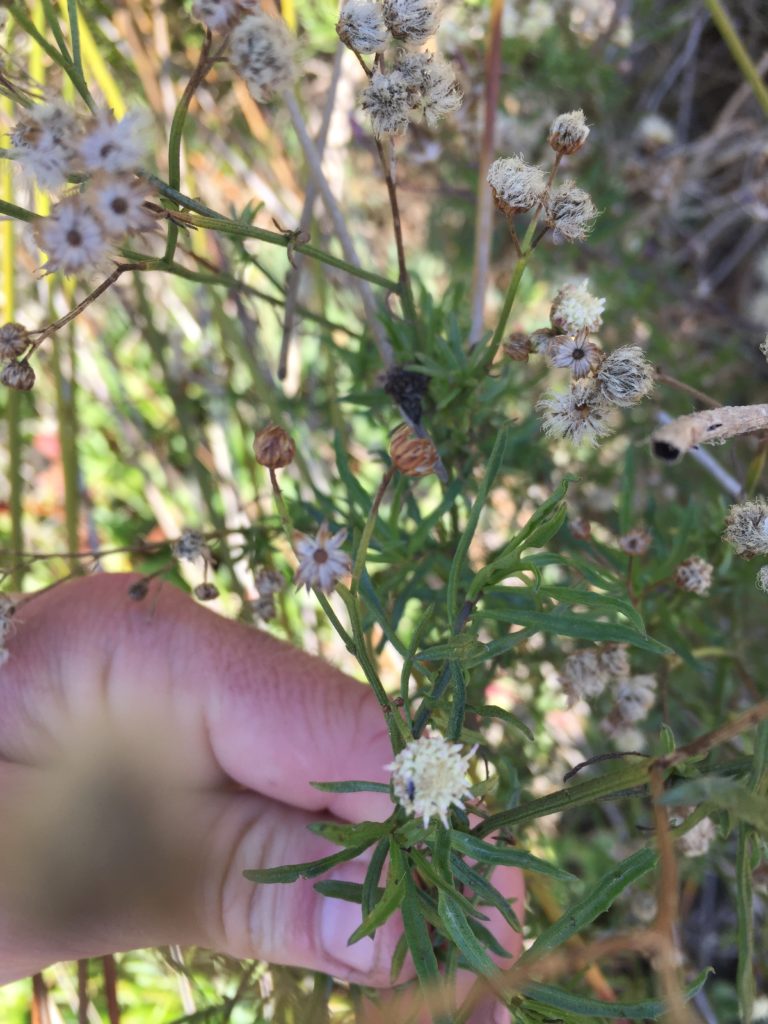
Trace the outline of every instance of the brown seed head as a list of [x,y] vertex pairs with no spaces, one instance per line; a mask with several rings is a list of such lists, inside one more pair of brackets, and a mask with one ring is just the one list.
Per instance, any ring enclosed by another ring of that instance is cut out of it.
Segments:
[[514,361],[527,362],[533,349],[533,345],[528,335],[524,332],[512,332],[503,344],[503,350],[507,357]]
[[270,469],[282,468],[292,463],[295,457],[296,447],[294,442],[284,429],[274,424],[270,424],[255,436],[253,447],[257,462]]
[[590,129],[587,124],[582,110],[577,110],[557,116],[551,125],[548,140],[551,147],[558,153],[562,155],[570,155],[582,148],[589,134]]
[[407,424],[402,424],[392,433],[390,441],[390,457],[395,468],[405,475],[411,477],[424,477],[434,472],[439,459],[438,453],[432,441],[428,438],[422,438],[415,435]]
[[11,362],[6,365],[0,374],[0,383],[17,390],[24,391],[29,391],[33,388],[36,377],[34,371],[26,359],[16,362]]
[[204,582],[194,587],[194,596],[201,601],[208,601],[213,600],[219,596],[219,591],[215,584],[208,582]]
[[15,359],[25,351],[30,343],[27,329],[20,323],[9,322],[0,327],[0,359],[5,360]]

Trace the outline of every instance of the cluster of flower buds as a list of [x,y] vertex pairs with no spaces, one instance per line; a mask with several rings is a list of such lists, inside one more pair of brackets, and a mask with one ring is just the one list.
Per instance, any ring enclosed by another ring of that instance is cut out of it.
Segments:
[[[552,367],[570,370],[571,382],[569,392],[548,392],[537,405],[543,417],[543,430],[550,436],[566,438],[576,443],[584,441],[594,444],[612,431],[610,412],[616,407],[630,407],[649,395],[655,383],[655,370],[638,345],[623,346],[606,355],[592,335],[602,326],[605,300],[590,293],[587,280],[579,284],[566,284],[554,297],[550,312],[550,326],[533,332],[528,338],[528,349],[543,354]],[[516,341],[513,352],[522,351],[522,341]]]
[[0,383],[17,390],[26,391],[31,390],[35,382],[35,373],[27,358],[22,358],[30,347],[30,338],[27,329],[20,323],[10,322],[0,327],[0,362],[4,363],[0,374]]
[[391,44],[400,44],[387,71],[379,60],[369,74],[369,83],[362,93],[361,106],[370,119],[375,137],[404,135],[412,123],[422,121],[432,130],[441,119],[461,106],[462,94],[453,71],[447,63],[432,54],[414,49],[423,45],[437,30],[441,13],[439,0],[346,0],[342,7],[336,28],[340,39],[364,63],[363,55],[382,54]]
[[262,104],[292,88],[296,76],[295,63],[296,42],[282,18],[271,16],[262,9],[258,0],[194,0],[191,8],[193,17],[202,22],[213,33],[229,33],[225,45],[227,58],[234,71],[243,79],[254,99]]
[[[748,560],[760,555],[768,555],[768,499],[761,496],[740,504],[732,505],[727,514],[723,539],[733,548],[737,555]],[[757,573],[756,584],[759,589],[768,593],[768,565],[764,565]]]
[[10,158],[42,188],[56,192],[78,177],[86,179],[84,185],[65,194],[52,208],[48,216],[38,218],[33,226],[36,244],[47,254],[46,271],[68,274],[86,274],[105,267],[113,250],[128,238],[154,230],[158,214],[148,204],[152,188],[136,173],[145,161],[151,142],[150,117],[143,111],[133,111],[118,121],[108,110],[85,118],[61,101],[33,105],[26,111],[10,132]]
[[642,734],[635,726],[644,720],[655,702],[656,678],[648,674],[632,675],[626,644],[605,644],[597,647],[578,650],[567,657],[559,675],[560,684],[570,701],[581,699],[591,702],[597,700],[610,688],[613,698],[613,705],[609,714],[602,722],[602,730],[622,749],[640,749],[645,744]]
[[8,638],[12,629],[12,622],[16,607],[12,599],[7,594],[0,594],[0,667],[5,664],[9,657],[9,653],[6,646]]
[[284,587],[285,581],[282,575],[275,570],[264,568],[255,576],[255,584],[258,597],[250,601],[250,606],[255,616],[265,622],[272,621],[276,616],[275,597]]

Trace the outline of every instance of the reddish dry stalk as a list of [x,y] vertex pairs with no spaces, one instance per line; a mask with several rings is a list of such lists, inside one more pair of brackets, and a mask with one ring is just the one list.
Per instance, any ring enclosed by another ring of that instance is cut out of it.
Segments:
[[104,978],[105,993],[107,1005],[107,1011],[110,1024],[120,1024],[120,1009],[117,997],[117,970],[114,956],[110,954],[102,958]]
[[78,1015],[78,1024],[88,1024],[88,1013],[89,1001],[87,988],[88,984],[88,970],[89,960],[80,958],[77,963]]

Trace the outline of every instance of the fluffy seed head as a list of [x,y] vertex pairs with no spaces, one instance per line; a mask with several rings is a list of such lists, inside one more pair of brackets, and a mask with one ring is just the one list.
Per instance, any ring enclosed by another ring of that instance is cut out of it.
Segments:
[[409,45],[421,45],[437,32],[441,13],[439,0],[383,0],[383,19],[394,38]]
[[461,744],[450,744],[441,734],[434,732],[430,735],[411,740],[385,768],[392,772],[392,788],[395,799],[409,815],[421,819],[425,829],[433,816],[438,816],[445,827],[449,826],[448,812],[452,806],[462,807],[464,800],[472,796],[466,776],[475,746],[463,755]]
[[497,159],[492,163],[487,176],[487,180],[492,190],[497,207],[506,215],[525,212],[541,201],[546,191],[547,183],[547,175],[542,168],[528,164],[520,154],[512,157]]
[[705,596],[709,593],[714,569],[712,565],[699,556],[692,556],[677,566],[674,575],[675,584],[683,590],[701,596]]
[[342,577],[349,574],[353,568],[350,557],[340,549],[347,536],[347,529],[341,529],[332,537],[327,523],[323,523],[314,538],[297,532],[294,541],[294,550],[299,563],[294,579],[297,587],[305,586],[308,592],[312,587],[317,587],[325,593],[330,593]]
[[347,47],[361,54],[373,54],[381,51],[386,47],[389,35],[383,16],[383,12],[380,3],[367,0],[348,0],[342,7],[336,29],[338,36]]
[[602,645],[596,650],[600,666],[610,677],[618,679],[624,678],[630,675],[631,667],[626,644],[611,643]]
[[563,240],[572,241],[583,240],[592,230],[597,214],[597,210],[589,194],[577,186],[573,180],[567,180],[548,196],[545,209],[547,223],[553,230],[553,238],[557,243]]
[[274,424],[270,424],[256,435],[253,444],[253,448],[257,462],[263,466],[272,469],[282,468],[292,463],[295,457],[296,447],[294,442],[284,429]]
[[294,59],[295,43],[287,27],[281,19],[271,17],[260,10],[242,20],[233,31],[230,40],[229,61],[236,72],[244,79],[253,98],[258,102],[266,102],[292,85],[295,75]]
[[36,180],[40,187],[46,189],[56,189],[66,183],[68,176],[78,170],[77,145],[82,128],[81,122],[75,112],[61,101],[33,106],[10,131],[11,156],[24,171]]
[[25,351],[29,344],[29,337],[27,329],[21,323],[9,322],[0,327],[0,361],[15,359]]
[[405,476],[419,478],[432,474],[435,470],[439,460],[437,451],[432,441],[428,438],[418,437],[407,424],[401,424],[392,434],[390,440],[390,457],[395,468]]
[[731,506],[727,514],[723,539],[734,548],[737,554],[747,559],[759,554],[768,554],[768,501],[763,496],[743,503]]
[[553,367],[570,369],[573,378],[582,378],[595,371],[601,364],[603,357],[602,351],[597,344],[588,339],[587,334],[583,332],[575,336],[561,336],[554,339],[548,348],[546,353]]
[[650,394],[653,389],[655,381],[655,371],[653,365],[646,359],[640,346],[632,345],[619,348],[605,357],[597,373],[597,380],[600,391],[605,401],[623,407],[628,407],[636,404]]
[[153,141],[151,114],[142,110],[129,111],[122,119],[117,120],[111,111],[103,111],[96,115],[87,126],[86,133],[79,146],[79,156],[86,170],[93,173],[101,171],[111,174],[136,171],[145,163]]
[[640,147],[649,153],[654,153],[663,148],[672,144],[675,140],[675,131],[669,121],[657,114],[650,114],[643,117],[637,126],[636,135]]
[[[716,838],[716,826],[710,817],[704,817],[678,839],[676,844],[680,853],[685,857],[692,858],[704,856],[709,850],[712,843]],[[686,817],[692,812],[693,808],[684,808],[681,813]],[[677,815],[672,819],[677,821]]]
[[571,702],[580,699],[593,699],[599,697],[604,691],[610,680],[610,676],[597,650],[588,648],[575,652],[567,657],[559,675],[559,682]]
[[0,383],[6,386],[19,391],[30,391],[33,387],[35,382],[36,376],[31,366],[26,359],[19,361],[12,361],[5,366],[0,374]]
[[83,196],[78,194],[64,199],[53,207],[49,216],[38,221],[34,231],[37,244],[49,256],[44,268],[48,273],[59,271],[65,274],[77,274],[98,269],[105,259],[108,251],[109,243],[102,224]]
[[557,292],[551,306],[550,317],[552,327],[567,334],[578,334],[584,331],[591,333],[598,331],[603,322],[602,316],[606,303],[606,299],[593,296],[588,289],[589,282],[585,279],[580,285],[567,284]]
[[361,108],[370,116],[372,131],[377,138],[387,135],[401,135],[406,133],[410,124],[411,91],[402,73],[395,70],[389,73],[382,73],[378,69],[373,72],[371,81],[361,94]]
[[222,32],[232,28],[245,16],[259,7],[258,0],[194,0],[191,10],[192,16],[203,23],[213,32]]
[[611,433],[611,427],[608,421],[609,408],[606,404],[592,378],[572,379],[570,391],[563,393],[548,393],[536,405],[542,416],[542,428],[548,436],[568,439],[577,444],[583,441],[595,445],[598,439]]
[[559,115],[552,123],[549,133],[548,141],[553,150],[562,155],[570,155],[582,148],[590,132],[582,109]]
[[399,56],[393,68],[402,75],[410,92],[411,116],[415,119],[423,118],[429,128],[434,129],[442,118],[460,107],[463,97],[452,69],[448,64],[424,52],[412,53],[404,51]]

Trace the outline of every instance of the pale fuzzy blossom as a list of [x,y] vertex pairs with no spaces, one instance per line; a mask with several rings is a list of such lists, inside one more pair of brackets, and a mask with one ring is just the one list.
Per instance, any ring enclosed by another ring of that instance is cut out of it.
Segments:
[[582,148],[590,132],[583,110],[579,109],[556,116],[550,128],[548,139],[550,146],[558,153],[562,155],[570,155]]
[[647,740],[643,731],[635,726],[628,724],[618,716],[611,716],[601,723],[601,729],[612,741],[617,750],[624,752],[641,752],[647,747]]
[[589,194],[584,190],[578,187],[574,181],[567,180],[548,195],[545,207],[546,220],[549,227],[553,229],[554,242],[583,240],[591,231],[597,216],[597,210]]
[[753,1024],[762,1024],[762,1022],[768,1022],[768,995],[759,995],[754,1001],[752,1012],[752,1016]]
[[548,349],[547,354],[553,367],[569,369],[574,378],[582,378],[598,369],[603,358],[603,354],[599,346],[587,338],[585,332],[575,336],[566,336],[555,339]]
[[541,201],[547,189],[547,174],[542,168],[528,164],[521,154],[512,157],[497,159],[492,163],[487,176],[487,180],[492,190],[496,204],[505,214],[525,212]]
[[622,346],[605,356],[597,374],[597,381],[600,391],[607,402],[623,407],[628,407],[636,404],[650,394],[653,389],[655,381],[655,371],[653,365],[646,359],[639,345]]
[[235,71],[242,77],[256,102],[265,102],[288,89],[292,85],[295,75],[294,57],[295,53],[295,42],[285,23],[280,18],[272,17],[260,10],[240,21],[233,31],[230,41],[229,60]]
[[604,691],[610,681],[610,675],[602,661],[598,649],[586,648],[574,652],[566,658],[559,675],[560,685],[571,701],[582,699],[590,700],[599,697]]
[[384,22],[382,5],[368,0],[347,0],[342,7],[336,29],[338,36],[345,45],[360,54],[373,54],[381,51],[386,47],[389,36],[388,30]]
[[441,10],[440,0],[384,0],[383,7],[384,21],[395,39],[410,45],[421,45],[434,35],[439,25]]
[[615,707],[618,721],[625,725],[635,724],[644,720],[655,703],[657,683],[655,676],[651,674],[640,674],[621,680],[618,684],[615,691]]
[[153,143],[151,114],[144,110],[132,110],[118,121],[110,111],[102,111],[93,118],[87,127],[86,133],[79,145],[79,156],[85,168],[91,172],[101,171],[113,174],[138,170],[145,161]]
[[388,74],[375,69],[370,82],[361,94],[361,107],[370,117],[373,134],[378,138],[387,135],[401,135],[407,132],[410,122],[409,114],[411,101],[410,90],[403,74],[395,69]]
[[152,192],[149,186],[140,179],[128,174],[107,175],[101,174],[93,178],[85,195],[86,202],[99,219],[107,235],[115,239],[151,231],[157,224],[156,216],[144,205]]
[[597,648],[597,654],[600,666],[611,678],[621,679],[629,676],[631,671],[630,661],[626,644],[608,643]]
[[410,741],[384,769],[392,772],[392,786],[395,799],[409,815],[421,819],[425,829],[434,815],[438,816],[444,826],[449,827],[448,812],[452,806],[463,807],[464,800],[472,796],[466,776],[471,758],[477,748],[473,747],[465,754],[461,754],[462,744],[450,743],[439,733],[433,731],[430,735],[424,735]]
[[640,557],[646,554],[650,548],[652,543],[652,536],[647,530],[641,527],[634,527],[618,537],[618,543],[621,550],[632,557]]
[[415,53],[404,52],[399,57],[393,69],[402,74],[410,93],[411,112],[413,117],[423,117],[428,127],[434,129],[441,119],[461,106],[463,97],[452,68],[445,62],[423,52]]
[[592,295],[588,288],[589,282],[586,278],[581,284],[566,284],[555,294],[550,311],[550,320],[553,327],[567,334],[578,334],[582,332],[595,333],[603,324],[602,315],[605,309],[606,300]]
[[76,274],[100,269],[106,260],[109,247],[109,241],[99,219],[89,207],[80,194],[66,198],[54,206],[47,217],[39,219],[34,230],[35,238],[40,249],[48,255],[44,270],[49,273],[59,271],[65,274]]
[[762,497],[758,497],[740,504],[732,505],[727,514],[723,540],[735,549],[736,554],[748,559],[758,554],[768,554],[768,500]]
[[11,156],[23,171],[33,177],[42,189],[56,189],[65,184],[69,175],[77,171],[77,142],[82,129],[82,124],[75,111],[61,101],[39,104],[26,111],[10,132]]
[[564,393],[549,392],[537,404],[537,409],[542,416],[542,428],[546,435],[570,440],[576,444],[585,441],[593,445],[597,443],[598,439],[611,433],[612,428],[609,422],[609,409],[594,382],[592,378],[572,379],[570,390]]
[[258,8],[259,4],[258,0],[194,0],[191,10],[192,16],[203,23],[212,31],[224,31],[233,27],[247,14]]
[[325,593],[331,593],[341,578],[351,572],[352,564],[349,555],[339,549],[347,538],[347,529],[342,529],[332,536],[327,523],[322,523],[314,538],[297,532],[294,543],[294,550],[299,563],[294,579],[297,587],[305,586],[308,591],[315,586]]
[[698,556],[691,556],[676,567],[674,574],[674,580],[677,586],[683,590],[701,596],[707,596],[711,587],[714,569],[712,565],[704,559]]
[[[684,856],[690,858],[705,856],[716,837],[716,825],[710,817],[704,817],[675,841],[680,853]],[[671,823],[677,824],[681,823],[680,815],[671,817]],[[683,818],[688,816],[692,811],[691,807],[682,811]]]

